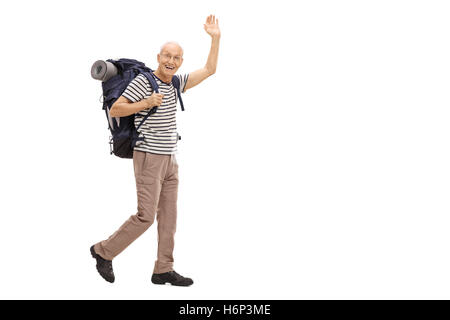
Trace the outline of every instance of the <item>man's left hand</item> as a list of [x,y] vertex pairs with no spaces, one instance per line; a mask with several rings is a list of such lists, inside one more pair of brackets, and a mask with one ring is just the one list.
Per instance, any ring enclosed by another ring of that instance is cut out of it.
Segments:
[[204,24],[204,28],[207,33],[213,38],[220,38],[220,31],[218,22],[218,18],[217,20],[214,15],[209,15],[206,20],[206,24]]

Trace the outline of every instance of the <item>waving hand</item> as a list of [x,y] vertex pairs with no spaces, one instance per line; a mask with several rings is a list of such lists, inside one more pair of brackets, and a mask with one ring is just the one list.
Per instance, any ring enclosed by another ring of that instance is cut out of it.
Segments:
[[204,25],[204,28],[207,33],[212,37],[214,38],[216,37],[220,37],[220,32],[218,19],[215,18],[215,15],[211,15],[207,17],[206,22]]

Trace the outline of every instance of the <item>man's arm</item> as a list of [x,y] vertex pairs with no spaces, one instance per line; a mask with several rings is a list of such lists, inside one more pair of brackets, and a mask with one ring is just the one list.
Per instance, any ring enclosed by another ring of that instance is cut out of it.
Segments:
[[161,94],[153,93],[149,98],[141,100],[137,102],[132,102],[124,96],[121,96],[115,101],[110,110],[110,117],[122,117],[137,113],[142,110],[156,106],[159,106],[162,102],[163,95]]
[[212,37],[211,47],[206,65],[202,68],[193,72],[189,73],[188,80],[185,87],[185,90],[189,89],[197,85],[207,78],[215,73],[217,65],[219,48],[220,40],[220,31],[218,23],[218,19],[216,20],[214,15],[210,15],[207,19],[204,25],[204,30]]

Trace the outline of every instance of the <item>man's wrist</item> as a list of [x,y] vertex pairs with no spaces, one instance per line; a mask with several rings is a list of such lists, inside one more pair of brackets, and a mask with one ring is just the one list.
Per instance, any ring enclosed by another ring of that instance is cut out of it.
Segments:
[[140,109],[141,111],[147,109],[151,107],[151,104],[148,98],[144,99],[140,101],[141,104]]

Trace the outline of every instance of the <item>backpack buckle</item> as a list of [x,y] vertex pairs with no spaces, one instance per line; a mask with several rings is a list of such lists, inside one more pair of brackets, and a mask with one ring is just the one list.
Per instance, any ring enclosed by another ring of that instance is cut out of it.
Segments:
[[110,155],[114,154],[113,153],[113,138],[112,136],[108,137],[110,138],[109,142],[110,148]]

